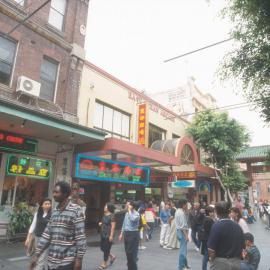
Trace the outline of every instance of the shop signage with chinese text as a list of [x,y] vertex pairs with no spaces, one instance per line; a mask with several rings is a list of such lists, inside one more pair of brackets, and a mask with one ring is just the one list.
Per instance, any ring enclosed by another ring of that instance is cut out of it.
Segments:
[[29,139],[30,138],[25,138],[22,136],[16,134],[3,131],[0,131],[0,150],[11,150],[16,152],[27,153],[33,153],[37,152],[37,144],[38,144],[37,140]]
[[195,188],[195,180],[179,180],[181,181],[172,182],[171,184],[172,188]]
[[169,181],[171,182],[183,179],[196,179],[197,177],[197,173],[194,171],[183,171],[181,172],[174,172],[172,176],[169,177]]
[[7,175],[22,176],[26,176],[34,178],[47,179],[49,179],[51,172],[51,161],[29,157],[24,157],[13,155],[9,155],[7,163]]
[[137,165],[124,162],[109,160],[94,156],[89,156],[81,154],[78,154],[76,158],[76,162],[75,177],[81,179],[86,179],[88,180],[99,181],[116,182],[134,184],[139,184],[148,185],[150,177],[150,168],[146,167],[138,166]]
[[138,144],[148,147],[148,121],[147,119],[148,115],[147,116],[148,112],[147,104],[145,103],[139,105],[138,120]]

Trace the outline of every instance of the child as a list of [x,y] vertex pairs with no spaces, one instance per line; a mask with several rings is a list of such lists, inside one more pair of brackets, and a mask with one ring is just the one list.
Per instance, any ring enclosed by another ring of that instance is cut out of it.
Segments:
[[142,245],[142,242],[144,238],[144,229],[149,229],[149,227],[146,220],[145,215],[145,210],[144,208],[140,208],[139,212],[140,214],[140,220],[141,218],[139,228],[140,235],[139,250],[143,250],[147,248],[146,247]]
[[244,236],[245,244],[246,248],[243,252],[243,256],[244,260],[241,263],[241,270],[257,270],[260,260],[260,253],[258,249],[254,244],[254,236],[250,233],[245,233]]

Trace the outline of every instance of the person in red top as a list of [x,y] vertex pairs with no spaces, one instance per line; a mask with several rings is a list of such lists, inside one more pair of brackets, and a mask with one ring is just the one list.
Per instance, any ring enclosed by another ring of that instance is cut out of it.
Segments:
[[155,223],[156,215],[155,211],[153,207],[152,202],[150,202],[149,201],[148,206],[145,211],[145,216],[147,223],[148,227],[146,235],[147,240],[148,240],[152,239],[152,235]]

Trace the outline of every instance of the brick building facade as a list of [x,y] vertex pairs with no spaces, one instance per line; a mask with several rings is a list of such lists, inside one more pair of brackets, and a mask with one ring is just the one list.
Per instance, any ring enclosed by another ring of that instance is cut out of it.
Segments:
[[[47,66],[53,65],[51,72],[55,72],[54,89],[54,93],[47,94],[43,86],[41,88],[41,97],[45,100],[38,100],[40,106],[49,113],[54,113],[59,110],[53,107],[53,102],[63,110],[65,119],[77,121],[77,100],[81,74],[84,58],[84,53],[85,27],[87,18],[88,0],[69,0],[51,1],[28,20],[9,35],[5,35],[19,22],[45,2],[45,0],[29,0],[25,1],[19,0],[2,0],[0,3],[0,11],[1,15],[0,24],[0,36],[3,41],[9,40],[11,45],[7,44],[6,46],[12,46],[12,53],[10,61],[10,66],[9,79],[0,85],[0,89],[1,97],[15,99],[15,90],[19,76],[25,76],[35,81],[40,82],[42,74],[42,67],[44,59],[47,61]],[[51,101],[46,105],[46,100]],[[38,105],[35,109],[39,109]]]
[[105,133],[79,125],[77,116],[78,98],[82,70],[85,58],[84,45],[88,6],[88,0],[0,0],[0,207],[0,229],[8,224],[10,214],[14,206],[22,202],[30,206],[35,206],[46,196],[52,197],[52,189],[55,182],[61,180],[71,183],[74,155],[74,147],[79,144],[104,140]]

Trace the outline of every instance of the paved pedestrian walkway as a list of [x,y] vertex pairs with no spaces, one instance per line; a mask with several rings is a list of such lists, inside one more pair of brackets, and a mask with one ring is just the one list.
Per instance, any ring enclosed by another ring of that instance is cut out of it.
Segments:
[[[143,243],[148,248],[139,252],[139,270],[177,270],[178,250],[166,250],[159,247],[158,238],[158,232],[156,232],[152,241]],[[29,258],[25,257],[24,249],[22,243],[18,243],[14,244],[0,244],[0,269],[5,270],[17,270],[28,269],[29,262]],[[270,267],[270,257],[269,253],[270,249],[270,231],[265,231],[265,226],[260,220],[257,223],[250,225],[250,230],[255,236],[256,243],[262,255],[262,259],[258,270],[268,270]],[[98,247],[92,247],[88,247],[87,252],[84,258],[83,270],[96,270],[102,259],[102,254]],[[116,242],[112,249],[113,253],[117,256],[117,259],[113,265],[108,268],[108,270],[126,270],[126,263],[123,243]],[[201,260],[202,258],[199,252],[195,251],[193,243],[189,243],[188,248],[188,256],[189,264],[192,270],[201,270]],[[91,237],[96,241],[96,236]]]

